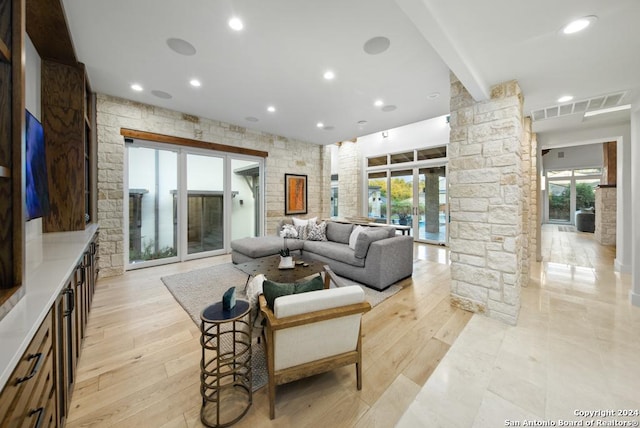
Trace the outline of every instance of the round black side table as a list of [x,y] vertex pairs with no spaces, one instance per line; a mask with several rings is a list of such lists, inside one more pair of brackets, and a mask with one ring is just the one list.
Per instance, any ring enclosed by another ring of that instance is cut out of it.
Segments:
[[202,398],[201,421],[206,427],[225,427],[234,424],[246,414],[252,403],[251,340],[251,319],[249,301],[237,300],[234,309],[224,310],[221,301],[204,309],[201,314],[201,344],[202,348],[201,371],[201,394]]

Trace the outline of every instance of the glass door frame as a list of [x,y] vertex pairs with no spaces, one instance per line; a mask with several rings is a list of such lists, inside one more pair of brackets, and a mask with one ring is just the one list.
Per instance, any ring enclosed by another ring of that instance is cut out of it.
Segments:
[[386,165],[366,168],[364,171],[363,184],[363,201],[362,214],[368,217],[368,191],[369,173],[375,173],[386,172],[387,192],[386,208],[387,216],[386,223],[391,225],[391,171],[411,171],[413,176],[413,198],[412,219],[412,229],[414,241],[418,242],[448,246],[449,244],[449,183],[448,178],[446,183],[445,211],[445,235],[444,242],[436,240],[426,239],[421,239],[419,235],[419,223],[420,219],[419,198],[420,185],[419,170],[425,168],[444,167],[445,171],[445,177],[448,177],[448,163],[446,159],[435,159],[394,165]]
[[[576,201],[577,196],[576,187],[576,182],[591,180],[602,180],[602,174],[580,174],[576,175],[576,171],[594,168],[598,169],[600,166],[592,167],[585,166],[577,168],[567,168],[548,170],[544,172],[543,179],[544,179],[543,190],[544,212],[543,210],[544,223],[550,224],[567,225],[575,225],[575,214],[577,210]],[[549,217],[550,204],[549,203],[549,186],[555,181],[570,181],[570,209],[568,221],[556,220],[551,220]],[[568,174],[549,177],[549,173],[556,171],[567,171]]]
[[[136,140],[134,144],[130,143],[125,144],[123,184],[123,237],[125,253],[124,258],[125,271],[208,257],[230,253],[231,249],[232,219],[232,204],[225,201],[231,201],[233,193],[231,186],[233,172],[231,166],[232,160],[249,160],[258,164],[260,172],[258,185],[261,189],[265,189],[266,169],[265,159],[260,157],[235,153],[230,153],[198,148],[181,146],[145,140]],[[178,224],[177,231],[177,256],[161,259],[157,259],[133,264],[129,262],[129,203],[127,195],[129,186],[129,147],[140,147],[177,153],[177,209],[176,216]],[[187,220],[188,203],[187,192],[187,156],[190,154],[224,158],[224,178],[223,235],[224,233],[223,248],[199,253],[188,254]],[[265,207],[266,203],[264,191],[258,201],[259,207],[259,212],[257,236],[263,236],[265,225]]]

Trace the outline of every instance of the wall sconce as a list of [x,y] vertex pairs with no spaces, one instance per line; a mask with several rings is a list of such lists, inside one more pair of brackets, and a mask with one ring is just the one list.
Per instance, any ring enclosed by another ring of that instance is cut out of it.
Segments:
[[388,131],[383,131],[382,133],[382,137],[385,138],[389,137],[388,136]]

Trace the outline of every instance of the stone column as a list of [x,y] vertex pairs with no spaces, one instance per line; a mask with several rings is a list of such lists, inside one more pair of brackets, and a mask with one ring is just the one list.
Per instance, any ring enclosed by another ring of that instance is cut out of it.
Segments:
[[341,217],[345,217],[362,216],[362,191],[363,187],[362,182],[362,173],[361,166],[362,160],[356,143],[348,141],[341,143],[338,151],[339,161],[338,191],[339,203],[338,211]]
[[424,191],[425,195],[425,207],[426,217],[425,221],[426,227],[426,232],[431,233],[439,233],[439,211],[439,173],[430,172],[425,175],[425,187]]
[[492,99],[476,103],[457,78],[451,75],[451,108],[449,158],[450,208],[451,300],[453,305],[513,324],[517,322],[520,305],[520,289],[522,282],[523,234],[523,179],[530,176],[522,170],[523,119],[522,108],[523,98],[517,82],[513,81],[497,85],[492,88]]
[[601,185],[596,188],[595,193],[595,226],[594,239],[602,245],[616,245],[616,227],[617,205],[617,190],[615,186],[605,186]]

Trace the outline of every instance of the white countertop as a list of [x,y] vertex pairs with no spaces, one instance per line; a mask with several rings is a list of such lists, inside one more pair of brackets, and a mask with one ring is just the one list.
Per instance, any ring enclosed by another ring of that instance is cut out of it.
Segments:
[[90,225],[84,231],[51,233],[42,234],[42,239],[35,242],[31,242],[26,245],[26,266],[25,279],[23,283],[25,294],[19,301],[0,322],[0,390],[4,387],[23,354],[64,286],[66,280],[70,277],[97,229],[97,225]]

